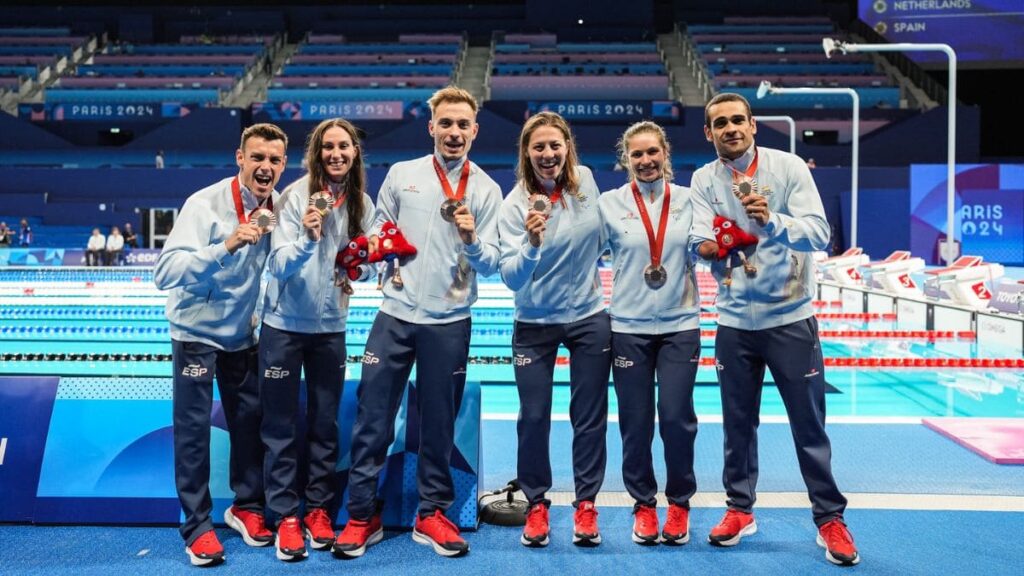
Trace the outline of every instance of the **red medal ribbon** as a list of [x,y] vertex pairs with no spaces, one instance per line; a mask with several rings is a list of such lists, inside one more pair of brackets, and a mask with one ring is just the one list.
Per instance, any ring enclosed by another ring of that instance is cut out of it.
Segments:
[[757,170],[758,164],[758,152],[755,146],[755,153],[754,158],[746,170],[741,173],[734,167],[723,159],[722,160],[723,164],[731,171],[734,184],[737,184],[745,179],[752,179]]
[[[346,193],[341,193],[336,197],[332,208],[337,208],[342,205],[347,197]],[[329,184],[323,191],[333,196],[335,195],[330,191]]]
[[668,219],[670,200],[670,188],[667,180],[665,183],[665,192],[657,236],[655,236],[652,224],[642,197],[635,179],[632,183],[632,192],[640,214],[649,242],[651,257],[651,266],[654,268],[660,268],[661,259]]
[[462,201],[464,197],[468,182],[470,167],[468,157],[464,161],[457,191],[453,191],[446,175],[442,167],[436,157],[432,157],[433,164],[440,183],[447,198],[457,201]]
[[[237,175],[232,182],[232,194],[239,223],[242,224],[248,223],[251,215],[261,207],[259,205],[247,215],[244,210],[242,199],[240,183]],[[273,207],[272,193],[266,200],[267,208],[272,211]]]

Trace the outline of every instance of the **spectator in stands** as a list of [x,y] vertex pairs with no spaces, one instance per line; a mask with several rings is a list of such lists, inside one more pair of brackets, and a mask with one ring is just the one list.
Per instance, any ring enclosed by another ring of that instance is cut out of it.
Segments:
[[86,252],[86,266],[100,266],[104,259],[104,255],[106,244],[106,239],[102,234],[99,228],[94,228],[90,237],[87,243]]
[[549,454],[553,376],[559,345],[564,345],[570,352],[571,423],[573,428],[573,467],[575,490],[573,544],[591,546],[601,543],[595,500],[603,482],[606,461],[607,391],[611,365],[610,320],[604,305],[597,262],[603,252],[598,204],[599,191],[590,170],[579,164],[574,140],[567,122],[555,112],[539,112],[526,121],[520,135],[516,185],[502,203],[499,225],[501,253],[500,268],[502,280],[515,294],[515,324],[512,344],[516,383],[519,395],[517,478],[530,506],[520,542],[527,547],[543,547],[549,543],[549,504],[546,494],[553,486]]
[[412,538],[444,556],[464,555],[470,547],[444,513],[454,503],[455,487],[450,468],[455,422],[465,384],[471,327],[470,308],[477,296],[477,274],[490,275],[498,270],[499,253],[497,220],[503,195],[496,183],[479,167],[466,158],[479,129],[476,119],[479,104],[469,92],[451,85],[434,93],[429,102],[432,116],[427,128],[434,141],[433,153],[414,160],[397,163],[390,169],[378,194],[375,228],[387,221],[395,222],[419,253],[402,263],[402,285],[390,273],[384,283],[383,300],[366,343],[357,413],[352,435],[349,512],[351,519],[333,549],[337,555],[357,556],[382,537],[377,495],[378,477],[395,434],[394,421],[410,371],[415,363],[420,424],[417,481],[420,499]]
[[12,242],[13,232],[7,225],[6,222],[0,222],[0,248],[9,248]]
[[155,169],[165,169],[165,161],[164,154],[163,150],[158,150],[158,151],[155,157]]
[[110,235],[106,239],[105,247],[106,253],[106,266],[117,266],[121,265],[121,258],[124,246],[124,238],[117,226],[112,226]]
[[[374,222],[373,200],[365,193],[366,178],[361,145],[355,125],[338,118],[322,121],[309,136],[306,153],[311,170],[284,194],[268,260],[269,277],[260,342],[260,396],[263,408],[262,438],[267,451],[265,462],[267,507],[281,519],[277,533],[276,556],[285,562],[307,557],[303,533],[308,534],[313,549],[329,549],[335,542],[332,520],[337,493],[335,471],[339,453],[337,414],[345,376],[346,354],[345,329],[350,295],[335,282],[335,256],[355,238],[366,234]],[[306,429],[299,429],[300,375],[304,372],[306,380]],[[311,197],[326,191],[334,198],[333,207],[322,212],[310,204]],[[365,278],[372,277],[373,265],[360,266]],[[305,502],[305,514],[300,516],[300,502]]]
[[139,248],[138,238],[131,223],[126,222],[124,225],[124,244],[126,248],[131,249]]
[[270,237],[249,218],[258,208],[273,209],[275,189],[286,163],[287,135],[274,124],[257,124],[244,129],[236,156],[238,175],[220,181],[193,194],[186,201],[166,241],[155,268],[154,278],[157,288],[169,291],[166,309],[172,340],[173,372],[173,428],[175,451],[175,481],[185,520],[179,531],[187,543],[186,551],[193,565],[210,565],[223,561],[224,553],[210,518],[212,504],[208,486],[210,471],[210,417],[215,373],[230,437],[230,485],[235,494],[234,504],[224,514],[225,523],[239,532],[249,546],[266,546],[274,536],[264,525],[263,446],[260,437],[261,410],[258,391],[255,313],[263,268],[270,249]]
[[33,233],[27,219],[20,219],[20,228],[18,236],[18,246],[24,248],[30,247],[33,241]]
[[[719,316],[715,349],[722,403],[725,450],[723,479],[729,507],[720,523],[710,532],[709,543],[731,547],[758,530],[753,513],[758,465],[756,435],[765,368],[770,368],[778,391],[785,404],[801,470],[808,491],[818,532],[817,543],[825,548],[828,561],[846,565],[859,563],[860,557],[842,517],[847,501],[838,489],[831,470],[831,445],[825,429],[825,385],[823,358],[812,303],[815,291],[813,251],[825,249],[829,239],[829,227],[815,183],[804,161],[792,154],[755,145],[756,124],[746,99],[735,93],[721,93],[709,101],[705,109],[705,134],[720,158],[698,169],[692,177],[693,203],[692,249],[711,262],[712,273],[719,282],[717,301]],[[716,216],[727,218],[760,240],[756,246],[747,248],[745,271],[736,271],[721,260],[712,225]]]
[[[617,145],[622,163],[628,165],[630,180],[626,185],[600,195],[600,212],[615,274],[613,281],[611,309],[613,376],[618,403],[623,455],[622,471],[625,488],[634,501],[632,540],[641,545],[669,544],[678,546],[689,541],[689,502],[695,493],[694,448],[698,425],[692,397],[700,358],[699,301],[694,267],[689,250],[689,233],[691,222],[690,189],[672,183],[671,149],[663,128],[650,121],[634,123],[625,131]],[[656,508],[657,488],[652,453],[656,414],[663,444],[666,473],[665,495],[669,505],[664,526],[661,530]]]
[[815,159],[812,157],[813,158],[808,158],[807,162],[806,162],[808,169],[814,170],[817,167]]

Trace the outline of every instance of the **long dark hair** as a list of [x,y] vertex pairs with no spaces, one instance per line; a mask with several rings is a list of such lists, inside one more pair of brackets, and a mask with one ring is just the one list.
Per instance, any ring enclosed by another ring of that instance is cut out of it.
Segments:
[[345,179],[344,192],[348,198],[345,205],[348,217],[348,235],[350,239],[361,235],[365,232],[361,227],[366,208],[363,204],[363,193],[366,182],[366,177],[362,146],[359,136],[359,130],[350,122],[340,117],[323,121],[311,132],[307,140],[306,151],[306,161],[309,172],[309,196],[328,188],[329,179],[321,159],[321,149],[325,132],[334,127],[341,128],[348,133],[357,152],[352,165]]

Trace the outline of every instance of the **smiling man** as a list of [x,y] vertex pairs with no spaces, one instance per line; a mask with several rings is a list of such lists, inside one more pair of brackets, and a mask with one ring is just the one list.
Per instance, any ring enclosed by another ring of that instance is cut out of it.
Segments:
[[274,537],[264,524],[263,447],[260,437],[261,411],[258,393],[255,311],[263,268],[270,249],[269,235],[255,223],[260,210],[272,210],[278,195],[275,189],[286,164],[287,135],[272,124],[256,124],[244,130],[236,157],[238,174],[198,191],[187,199],[157,261],[154,277],[158,289],[169,291],[166,307],[172,341],[173,369],[173,429],[175,452],[175,481],[185,520],[180,529],[191,564],[201,566],[223,562],[225,553],[213,529],[211,496],[209,491],[212,388],[215,374],[231,440],[230,485],[235,494],[234,504],[225,514],[225,520],[251,546],[266,546]]
[[[705,107],[705,136],[714,146],[719,158],[695,171],[691,182],[693,213],[691,248],[710,263],[719,287],[716,304],[720,317],[715,347],[722,404],[725,453],[723,479],[728,500],[726,514],[707,538],[712,545],[730,547],[758,531],[753,512],[758,474],[757,431],[761,394],[766,368],[770,369],[778,392],[785,403],[800,466],[818,529],[817,543],[825,548],[828,561],[841,565],[854,565],[861,560],[842,516],[847,503],[832,475],[830,442],[825,429],[825,384],[823,359],[812,302],[815,291],[814,266],[810,252],[826,248],[830,231],[815,183],[806,164],[796,155],[754,145],[757,127],[747,100],[736,93],[723,93],[714,97]],[[739,228],[757,237],[757,244],[746,248],[743,269],[726,264],[732,255],[719,259],[713,220],[719,216],[734,221]]]
[[380,510],[377,501],[378,478],[395,434],[394,423],[405,386],[415,362],[420,431],[417,479],[420,501],[412,538],[446,557],[465,554],[470,548],[444,514],[456,497],[449,464],[454,442],[454,425],[465,383],[471,326],[470,307],[477,298],[476,274],[491,275],[497,271],[499,256],[497,221],[502,198],[498,185],[466,157],[478,132],[476,101],[467,91],[451,86],[436,92],[429,101],[432,114],[428,130],[435,143],[433,154],[396,164],[390,169],[378,193],[375,228],[379,230],[385,221],[395,222],[418,253],[401,262],[403,282],[399,283],[392,267],[384,274],[384,299],[367,340],[353,434],[348,508],[351,519],[334,545],[335,556],[356,557],[382,538]]

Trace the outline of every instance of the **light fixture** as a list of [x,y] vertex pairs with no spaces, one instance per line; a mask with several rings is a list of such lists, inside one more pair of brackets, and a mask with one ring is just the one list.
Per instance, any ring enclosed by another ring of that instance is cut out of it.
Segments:
[[858,217],[858,202],[859,141],[860,101],[859,95],[853,88],[828,88],[806,87],[787,88],[773,86],[770,81],[764,80],[760,84],[756,94],[759,100],[769,95],[786,94],[842,94],[849,95],[853,102],[852,135],[851,198],[851,226],[850,247],[857,247]]
[[955,51],[947,44],[921,44],[911,43],[867,44],[849,43],[825,37],[821,43],[826,56],[830,58],[832,54],[839,52],[844,54],[862,52],[929,51],[946,53],[949,62],[947,106],[948,126],[947,153],[947,246],[951,246],[945,255],[947,264],[953,261],[952,247],[956,237],[954,232],[955,206],[955,153],[956,131],[956,80],[957,58]]

